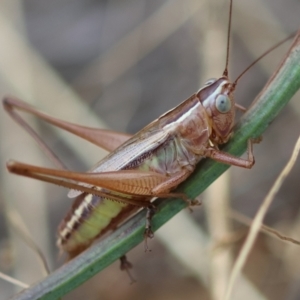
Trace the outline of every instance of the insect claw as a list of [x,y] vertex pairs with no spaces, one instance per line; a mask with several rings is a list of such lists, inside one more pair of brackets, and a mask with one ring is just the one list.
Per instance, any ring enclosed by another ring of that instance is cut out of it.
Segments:
[[154,236],[154,234],[151,228],[151,226],[145,230],[145,235],[144,233],[145,237],[146,238],[150,238],[151,240]]
[[124,255],[120,257],[120,268],[123,272],[125,270],[130,279],[130,284],[134,284],[136,281],[132,275],[129,270],[132,269],[132,265],[127,259],[126,255]]
[[250,139],[253,144],[259,144],[263,139],[263,137],[262,136],[258,136],[260,137],[252,138]]
[[132,268],[132,264],[128,261],[126,255],[124,255],[120,257],[120,268],[122,271],[127,269],[131,269]]
[[151,205],[147,207],[146,222],[145,230],[144,232],[145,248],[145,252],[150,251],[151,251],[148,246],[147,240],[149,239],[147,238],[153,238],[154,236],[154,234],[152,230],[151,222],[152,218],[154,215],[157,209],[154,205]]
[[144,234],[144,248],[145,252],[149,252],[147,251],[151,252],[151,250],[148,246],[148,238],[153,238],[154,236],[154,234],[152,230],[151,231],[151,226],[147,228],[146,227]]
[[202,204],[202,200],[201,199],[197,199],[197,198],[191,201],[191,206],[201,206]]
[[202,201],[201,200],[196,198],[196,199],[191,200],[187,198],[182,199],[188,204],[188,208],[191,214],[193,211],[192,207],[194,206],[198,206],[202,205]]

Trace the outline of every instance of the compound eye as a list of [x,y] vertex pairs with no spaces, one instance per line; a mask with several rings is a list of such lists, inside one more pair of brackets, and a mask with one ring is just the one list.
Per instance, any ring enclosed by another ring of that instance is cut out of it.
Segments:
[[216,105],[215,103],[217,110],[221,113],[227,113],[231,108],[231,103],[230,99],[226,96],[222,94],[221,94],[217,96],[216,101]]
[[210,85],[217,81],[217,78],[211,78],[207,80],[204,85]]

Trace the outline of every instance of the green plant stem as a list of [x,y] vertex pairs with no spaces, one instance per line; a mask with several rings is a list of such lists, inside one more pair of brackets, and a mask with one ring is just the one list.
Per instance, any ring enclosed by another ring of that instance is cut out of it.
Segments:
[[[104,240],[94,245],[89,249],[62,267],[51,274],[46,278],[15,296],[13,299],[23,300],[46,299],[57,299],[69,292],[109,265],[137,245],[143,241],[143,234],[145,223],[145,211],[143,210],[123,225]],[[246,151],[247,140],[251,137],[256,137],[260,136],[280,111],[288,102],[300,87],[300,30],[290,50],[277,71],[269,81],[264,89],[258,96],[251,107],[240,120],[236,127],[234,136],[231,140],[223,149],[225,151],[234,155],[240,156]],[[192,199],[196,197],[201,193],[220,175],[230,166],[214,162],[209,159],[205,159],[198,165],[196,170],[189,179],[180,186],[178,190],[184,192]],[[156,230],[187,205],[181,199],[172,199],[170,200],[158,201],[159,212],[153,217],[153,230]]]

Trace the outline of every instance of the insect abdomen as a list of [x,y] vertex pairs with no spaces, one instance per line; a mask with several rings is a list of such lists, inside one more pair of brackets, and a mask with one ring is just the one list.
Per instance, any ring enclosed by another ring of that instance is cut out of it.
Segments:
[[101,235],[109,229],[111,229],[112,219],[120,214],[124,207],[128,206],[127,204],[101,198],[92,195],[81,194],[76,200],[71,210],[64,220],[60,224],[58,232],[59,237],[57,243],[60,249],[67,252],[72,257],[83,251],[85,249],[94,241],[94,239]]

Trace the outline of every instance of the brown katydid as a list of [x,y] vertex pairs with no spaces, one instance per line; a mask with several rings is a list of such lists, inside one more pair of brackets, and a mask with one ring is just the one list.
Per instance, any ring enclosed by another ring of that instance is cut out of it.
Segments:
[[254,162],[252,150],[252,141],[248,140],[248,160],[232,156],[219,150],[217,145],[226,143],[231,136],[235,117],[235,109],[240,107],[234,103],[233,94],[237,81],[231,83],[227,76],[227,63],[222,78],[208,81],[200,90],[178,106],[160,117],[133,136],[104,130],[84,127],[59,120],[41,113],[30,106],[14,98],[9,97],[4,100],[4,105],[9,114],[32,134],[39,143],[44,144],[17,114],[15,110],[25,111],[37,116],[54,125],[71,132],[112,152],[87,173],[78,173],[65,170],[62,164],[48,151],[49,154],[61,169],[48,169],[11,161],[7,164],[9,171],[17,174],[61,185],[71,189],[70,196],[77,197],[71,211],[60,225],[58,245],[72,257],[84,250],[97,238],[117,226],[125,219],[141,207],[147,207],[149,211],[149,219],[147,223],[146,236],[152,236],[150,221],[152,211],[151,198],[158,197],[179,196],[188,201],[184,195],[170,192],[191,174],[199,160],[207,156],[221,162],[247,168],[251,168]]

